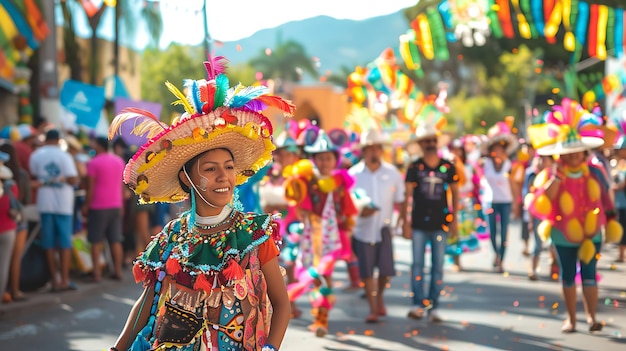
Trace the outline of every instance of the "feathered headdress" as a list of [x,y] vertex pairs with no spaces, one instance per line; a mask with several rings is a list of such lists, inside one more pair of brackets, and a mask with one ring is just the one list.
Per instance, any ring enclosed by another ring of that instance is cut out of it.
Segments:
[[142,145],[126,166],[124,180],[141,198],[145,202],[178,202],[189,196],[179,185],[178,174],[185,162],[205,151],[217,148],[229,149],[233,155],[237,174],[237,184],[242,184],[252,175],[270,161],[273,148],[271,137],[273,132],[270,120],[260,113],[268,107],[276,107],[287,116],[293,116],[295,107],[292,103],[277,96],[269,95],[269,90],[264,86],[247,87],[240,84],[234,87],[229,87],[229,79],[224,73],[227,61],[224,57],[218,56],[204,63],[207,73],[207,79],[184,81],[185,94],[177,89],[172,83],[166,82],[167,87],[177,99],[172,104],[182,106],[185,111],[180,117],[172,120],[170,125],[161,122],[149,112],[137,109],[125,109],[113,121],[109,130],[109,139],[118,135],[138,137]]
[[603,137],[604,134],[600,128],[603,122],[602,117],[597,114],[594,114],[585,109],[576,101],[568,98],[564,98],[560,106],[553,106],[552,110],[545,115],[545,124],[529,126],[529,134],[532,145],[536,148],[539,155],[568,154],[600,147],[604,142]]

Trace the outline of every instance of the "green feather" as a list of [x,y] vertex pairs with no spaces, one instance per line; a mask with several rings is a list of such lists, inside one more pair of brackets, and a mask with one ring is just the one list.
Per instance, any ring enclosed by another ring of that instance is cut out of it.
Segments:
[[216,77],[216,88],[214,102],[214,109],[223,106],[226,98],[229,87],[229,80],[227,76],[223,74],[221,74]]

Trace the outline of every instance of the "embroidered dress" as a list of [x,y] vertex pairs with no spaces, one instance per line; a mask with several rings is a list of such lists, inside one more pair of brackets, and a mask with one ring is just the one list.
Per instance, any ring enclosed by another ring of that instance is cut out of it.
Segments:
[[155,236],[147,248],[138,258],[133,269],[136,280],[153,287],[155,294],[150,317],[146,326],[137,336],[130,350],[225,350],[258,350],[264,345],[269,329],[272,311],[266,292],[266,283],[261,270],[262,263],[260,252],[279,254],[274,242],[278,232],[277,223],[268,215],[244,214],[237,212],[229,227],[215,234],[207,235],[189,227],[187,214],[170,222],[162,232]]

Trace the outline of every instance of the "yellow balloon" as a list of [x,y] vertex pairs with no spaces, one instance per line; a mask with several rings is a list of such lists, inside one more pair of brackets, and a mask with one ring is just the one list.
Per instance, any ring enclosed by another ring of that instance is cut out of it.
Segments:
[[296,162],[294,171],[299,175],[304,177],[308,179],[310,179],[313,174],[313,165],[311,161],[306,159],[304,159]]
[[605,241],[608,243],[616,243],[620,241],[622,237],[623,233],[623,228],[617,220],[613,219],[607,223],[606,228]]
[[595,210],[594,210],[587,212],[584,224],[584,232],[585,236],[592,236],[596,234],[598,230],[597,223],[598,215],[599,211]]
[[319,179],[318,182],[319,189],[323,192],[326,193],[332,192],[336,187],[336,185],[335,181],[333,177],[324,177],[326,178]]
[[570,219],[566,226],[566,237],[571,241],[575,243],[579,243],[579,242],[583,241],[584,237],[583,230],[582,226],[578,219],[574,218]]
[[590,239],[585,239],[579,248],[578,253],[579,258],[583,263],[587,264],[592,260],[596,253],[595,245],[593,243]]
[[543,170],[536,176],[534,182],[533,181],[533,186],[536,188],[541,188],[546,184],[550,177],[548,172],[547,170]]
[[561,210],[564,215],[568,216],[572,213],[574,208],[573,199],[569,192],[565,191],[561,194],[561,195],[559,199],[559,206]]
[[600,187],[597,181],[595,180],[590,178],[589,180],[588,178],[587,186],[589,198],[592,201],[596,201],[600,199]]
[[288,165],[283,168],[282,175],[284,178],[288,178],[298,173],[294,173],[294,166],[292,165]]
[[566,50],[570,52],[574,52],[576,43],[576,40],[574,35],[573,32],[569,31],[565,33],[565,34],[563,43]]
[[540,222],[537,228],[537,232],[542,241],[547,241],[550,237],[552,229],[552,225],[551,224],[548,220],[543,220],[545,221]]
[[535,204],[534,206],[537,213],[541,215],[545,216],[549,215],[552,211],[552,204],[550,200],[545,194],[540,194],[536,199]]

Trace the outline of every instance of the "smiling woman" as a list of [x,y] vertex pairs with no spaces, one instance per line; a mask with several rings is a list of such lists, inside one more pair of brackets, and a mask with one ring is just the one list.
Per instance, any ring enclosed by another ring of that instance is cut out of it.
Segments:
[[[290,317],[290,305],[277,257],[278,225],[272,216],[265,214],[242,213],[234,208],[234,189],[267,164],[275,147],[271,140],[272,124],[261,112],[268,106],[278,107],[287,115],[292,115],[295,107],[289,102],[274,96],[267,96],[267,87],[229,87],[223,57],[205,62],[209,80],[186,81],[186,96],[171,84],[165,83],[187,112],[167,126],[145,111],[130,109],[117,116],[112,124],[109,137],[125,130],[145,136],[148,142],[129,160],[124,173],[124,181],[139,195],[142,202],[177,202],[190,197],[192,208],[166,225],[136,260],[133,270],[137,282],[143,282],[146,289],[131,311],[126,324],[113,350],[145,351],[152,349],[185,350],[194,349],[277,350],[281,343]],[[129,122],[133,128],[122,128]]]

